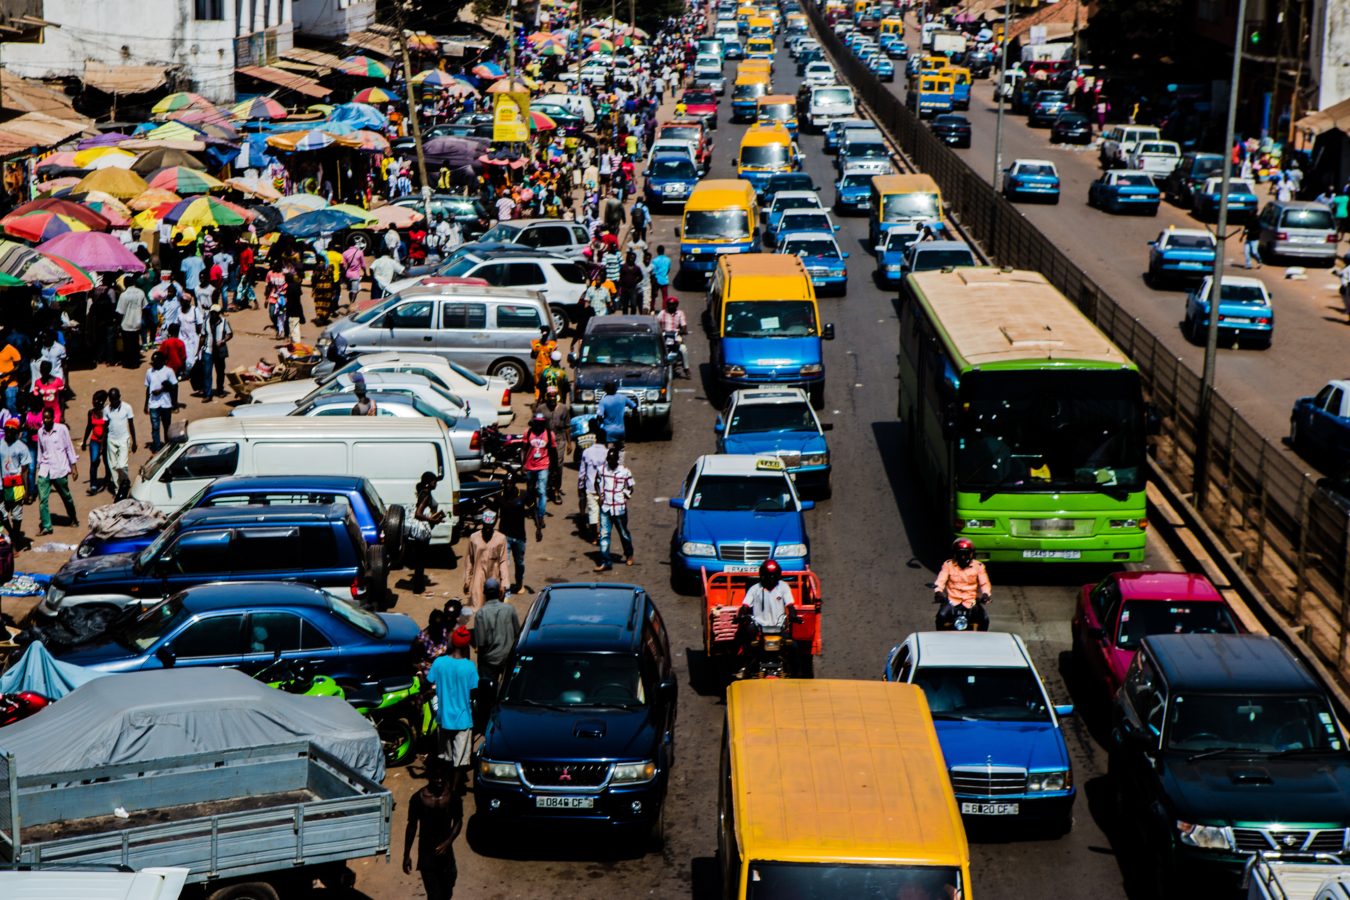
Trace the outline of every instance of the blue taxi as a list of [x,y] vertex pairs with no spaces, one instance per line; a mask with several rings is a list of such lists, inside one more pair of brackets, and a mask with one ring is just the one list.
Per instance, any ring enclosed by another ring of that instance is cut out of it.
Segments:
[[1039,159],[1017,159],[1005,170],[1002,189],[1005,197],[1010,201],[1022,199],[1038,199],[1053,203],[1058,203],[1060,194],[1060,178],[1053,162]]
[[676,154],[662,154],[655,157],[646,169],[644,194],[647,205],[654,211],[665,207],[684,205],[699,179],[697,167],[687,156]]
[[845,170],[834,185],[836,190],[835,209],[840,212],[860,213],[864,214],[870,209],[871,201],[872,179],[876,173],[870,168],[859,169],[854,167]]
[[[1239,179],[1230,179],[1228,194],[1228,213],[1230,221],[1243,221],[1256,215],[1258,211],[1259,201],[1253,187],[1249,182]],[[1193,192],[1193,214],[1198,219],[1217,219],[1222,191],[1222,178],[1212,177],[1206,180],[1201,188]]]
[[800,492],[809,491],[828,498],[831,488],[831,462],[825,432],[832,429],[832,423],[822,423],[810,405],[805,391],[794,388],[768,387],[738,390],[732,393],[723,412],[714,425],[719,453],[750,456],[775,455],[782,460]]
[[1151,286],[1158,287],[1167,279],[1199,279],[1212,271],[1216,253],[1216,241],[1211,233],[1203,229],[1180,229],[1170,226],[1159,234],[1157,238],[1149,243],[1147,279]]
[[771,236],[775,246],[785,240],[788,235],[803,232],[824,232],[833,233],[839,231],[839,226],[834,224],[828,212],[822,209],[789,210],[780,217],[771,235],[766,234],[766,244]]
[[782,459],[774,455],[752,456],[718,454],[700,456],[686,478],[679,495],[669,498],[669,505],[678,511],[671,547],[672,579],[681,586],[697,583],[702,569],[712,572],[756,572],[762,561],[773,557],[787,571],[804,570],[810,563],[810,550],[803,513],[814,507],[814,502],[801,499]]
[[[1271,346],[1275,319],[1271,296],[1262,280],[1248,277],[1223,276],[1219,308],[1219,340],[1224,345],[1235,345],[1245,342],[1266,350]],[[1204,344],[1209,325],[1210,293],[1212,276],[1207,276],[1187,295],[1183,332],[1193,343]]]
[[1147,173],[1123,170],[1108,170],[1089,184],[1088,205],[1112,213],[1141,212],[1147,215],[1156,215],[1161,201],[1161,193]]
[[887,82],[893,82],[895,78],[895,69],[891,59],[882,54],[878,53],[872,57],[868,65],[873,74],[877,76],[880,81]]
[[833,232],[807,232],[793,232],[781,239],[777,248],[778,252],[798,256],[804,264],[818,295],[829,293],[846,294],[848,275],[846,261],[848,253],[840,249]]
[[950,235],[944,223],[937,221],[930,222],[891,226],[882,236],[881,242],[874,247],[876,262],[875,276],[879,284],[886,286],[898,285],[904,274],[905,258],[910,247],[920,236],[925,227],[939,240],[946,240]]
[[771,204],[765,204],[765,224],[764,243],[770,246],[774,244],[779,225],[784,215],[789,212],[799,210],[824,211],[820,199],[814,191],[800,190],[780,190],[775,194]]

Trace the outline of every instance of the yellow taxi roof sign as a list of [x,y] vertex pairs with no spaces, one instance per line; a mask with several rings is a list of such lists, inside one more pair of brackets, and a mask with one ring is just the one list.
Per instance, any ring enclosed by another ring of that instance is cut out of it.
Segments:
[[756,459],[755,469],[761,471],[782,471],[785,469],[782,459],[776,456],[759,456]]

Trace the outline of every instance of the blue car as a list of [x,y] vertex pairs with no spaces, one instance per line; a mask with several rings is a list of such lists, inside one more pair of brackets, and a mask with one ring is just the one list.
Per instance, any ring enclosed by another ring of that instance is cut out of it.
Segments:
[[831,461],[825,433],[833,428],[832,423],[821,423],[810,405],[805,392],[795,388],[775,388],[770,387],[734,391],[715,423],[718,453],[750,456],[775,455],[782,460],[800,492],[808,490],[827,498],[831,490]]
[[1059,719],[1072,713],[1073,707],[1053,705],[1021,638],[1008,632],[916,632],[890,651],[883,676],[886,681],[917,684],[926,696],[961,815],[968,823],[1003,824],[1015,828],[1026,823],[1046,823],[1067,833],[1071,826],[1075,790],[1070,759]]
[[[1274,315],[1272,300],[1264,283],[1258,279],[1247,277],[1223,276],[1219,309],[1219,342],[1224,346],[1250,343],[1262,349],[1268,349],[1273,341]],[[1188,293],[1182,332],[1195,343],[1204,344],[1209,324],[1209,295],[1213,276],[1205,276],[1199,285]]]
[[312,673],[351,683],[392,676],[405,676],[410,670],[412,645],[420,628],[409,615],[369,612],[313,586],[277,581],[205,584],[181,591],[132,618],[116,624],[106,638],[58,654],[61,660],[101,672],[118,673],[175,667],[226,666],[254,675],[277,659],[303,661]]
[[846,170],[835,183],[836,197],[834,207],[837,211],[859,214],[865,214],[871,207],[872,180],[876,173],[869,168]]
[[1297,399],[1291,412],[1289,444],[1293,449],[1308,458],[1318,461],[1324,460],[1336,466],[1344,466],[1344,460],[1350,456],[1350,380],[1331,380],[1314,396],[1305,396]]
[[840,250],[833,232],[793,231],[782,237],[777,248],[778,252],[798,256],[804,264],[818,295],[829,293],[842,295],[846,293],[848,276],[846,261],[848,253]]
[[[1251,184],[1239,179],[1231,179],[1229,184],[1228,199],[1228,214],[1231,221],[1244,221],[1257,215],[1259,200]],[[1198,219],[1217,219],[1219,210],[1222,186],[1222,179],[1217,177],[1207,178],[1202,188],[1193,192],[1193,214]]]
[[644,194],[646,202],[651,209],[655,210],[673,206],[682,206],[688,199],[699,179],[697,168],[687,156],[676,154],[663,154],[654,158],[646,170]]
[[781,190],[775,194],[772,204],[766,203],[762,208],[767,210],[764,215],[765,223],[764,240],[766,244],[772,246],[775,242],[777,232],[783,216],[788,212],[802,210],[824,212],[819,197],[814,191],[796,190]]
[[785,172],[772,175],[764,185],[760,192],[761,200],[761,209],[765,210],[770,209],[778,191],[804,191],[815,192],[816,188],[812,176],[805,172]]
[[877,76],[880,81],[887,82],[893,82],[895,78],[895,71],[894,66],[889,58],[880,54],[876,54],[869,64],[870,71]]
[[[775,246],[783,241],[791,234],[805,232],[820,232],[835,233],[840,228],[832,222],[828,212],[821,209],[804,209],[802,210],[789,210],[780,217],[772,234],[772,240]],[[766,233],[766,242],[769,237]]]
[[1010,202],[1022,199],[1039,199],[1055,205],[1059,202],[1061,182],[1054,164],[1048,160],[1018,159],[1004,172],[1003,194]]
[[875,129],[875,124],[868,120],[859,118],[845,118],[832,121],[824,130],[824,148],[827,153],[837,153],[845,131],[851,128]]
[[1144,173],[1121,170],[1108,170],[1089,184],[1088,205],[1112,213],[1137,212],[1152,216],[1156,215],[1161,201],[1161,193],[1150,176]]
[[720,454],[699,456],[679,496],[671,497],[668,504],[679,512],[671,546],[672,576],[679,585],[697,584],[701,571],[756,573],[761,562],[772,557],[787,571],[805,569],[810,563],[810,549],[803,513],[814,507],[813,501],[801,500],[782,460],[776,456],[745,456]]
[[[385,531],[393,535],[396,545],[401,539],[404,510],[400,505],[386,507],[375,488],[366,478],[357,476],[294,475],[275,476],[225,477],[211,482],[187,500],[178,512],[166,522],[165,528],[170,528],[176,519],[188,510],[230,505],[275,506],[341,503],[350,508],[367,544],[381,544]],[[101,537],[91,532],[79,543],[76,558],[141,552],[165,529],[161,528],[135,534]],[[387,546],[386,557],[392,556]]]
[[904,258],[909,247],[919,236],[919,228],[908,226],[893,226],[882,237],[882,242],[875,246],[876,264],[875,276],[878,282],[884,286],[897,286],[903,277]]
[[1201,278],[1212,271],[1216,252],[1215,238],[1208,231],[1201,229],[1180,229],[1169,227],[1160,233],[1154,241],[1149,242],[1150,251],[1148,260],[1147,279],[1152,286],[1159,286],[1168,280]]

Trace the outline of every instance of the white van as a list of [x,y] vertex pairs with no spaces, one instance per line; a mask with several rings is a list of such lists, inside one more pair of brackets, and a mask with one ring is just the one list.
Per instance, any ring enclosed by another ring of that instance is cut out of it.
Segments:
[[185,430],[142,467],[130,495],[168,514],[179,509],[210,481],[223,476],[279,475],[360,475],[368,478],[386,504],[400,504],[410,511],[416,508],[416,487],[424,471],[435,472],[441,479],[433,495],[447,518],[433,529],[431,543],[450,543],[454,522],[453,510],[460,490],[450,432],[439,418],[335,417],[252,419],[227,417],[201,419],[187,423]]
[[76,898],[98,900],[175,900],[179,898],[190,872],[185,868],[152,867],[135,872],[19,871],[0,871],[0,896],[8,900],[51,900],[55,898]]
[[542,96],[531,102],[536,104],[560,106],[569,110],[574,114],[581,116],[587,126],[593,125],[596,117],[595,109],[590,97],[577,94],[566,94],[556,93]]
[[724,48],[726,41],[738,41],[739,36],[738,31],[738,27],[734,18],[727,20],[719,19],[715,25],[713,33],[715,37],[724,41]]

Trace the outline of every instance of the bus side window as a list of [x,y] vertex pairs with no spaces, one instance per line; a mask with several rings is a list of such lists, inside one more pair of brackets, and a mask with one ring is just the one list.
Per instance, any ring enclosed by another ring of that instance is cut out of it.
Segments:
[[729,733],[724,725],[719,782],[719,821],[718,848],[722,872],[724,897],[739,897],[741,863],[735,825],[734,792],[730,768]]
[[905,355],[911,359],[916,361],[919,348],[919,335],[918,320],[913,302],[902,291],[901,296],[901,339]]

